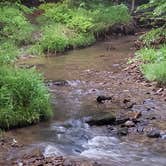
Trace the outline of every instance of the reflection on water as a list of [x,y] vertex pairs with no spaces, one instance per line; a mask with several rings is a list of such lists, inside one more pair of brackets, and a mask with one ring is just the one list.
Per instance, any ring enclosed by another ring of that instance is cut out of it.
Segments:
[[[22,129],[19,129],[9,132],[22,142],[26,144],[40,146],[44,147],[44,155],[50,155],[54,154],[59,155],[71,155],[85,157],[92,159],[98,160],[103,164],[121,166],[126,165],[131,166],[135,165],[142,166],[165,166],[166,160],[166,154],[155,151],[155,147],[150,149],[149,145],[143,145],[139,143],[134,143],[133,141],[123,140],[110,133],[106,127],[91,127],[84,122],[85,118],[104,110],[110,109],[113,111],[119,109],[118,107],[107,108],[103,106],[99,106],[95,101],[96,96],[108,93],[101,86],[102,79],[98,80],[99,76],[108,77],[110,76],[112,72],[116,72],[120,70],[128,57],[133,53],[130,49],[133,44],[134,37],[125,37],[118,39],[112,39],[114,50],[108,51],[104,42],[95,45],[89,48],[73,51],[61,56],[49,58],[36,58],[25,61],[19,63],[35,64],[40,71],[43,72],[47,79],[52,80],[67,80],[68,86],[58,86],[54,85],[50,86],[50,91],[52,95],[52,102],[54,106],[55,114],[54,118],[50,122],[40,123],[40,124]],[[95,77],[92,75],[95,70]]]

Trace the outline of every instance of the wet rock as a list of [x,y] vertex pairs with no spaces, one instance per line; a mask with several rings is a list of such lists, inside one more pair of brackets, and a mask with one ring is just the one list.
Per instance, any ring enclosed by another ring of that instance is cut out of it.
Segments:
[[160,131],[156,129],[154,129],[152,130],[147,132],[147,136],[150,138],[157,138],[161,137]]
[[126,136],[128,133],[128,128],[127,127],[123,127],[123,128],[118,129],[117,134],[120,136]]
[[102,96],[98,96],[96,99],[96,100],[98,103],[102,103],[107,100],[112,100],[112,97]]
[[53,85],[60,86],[64,86],[68,85],[68,82],[65,80],[57,80],[59,81],[55,81],[54,80]]
[[49,81],[45,84],[48,86],[54,86],[52,85],[59,86],[67,86],[68,84],[69,83],[65,80],[58,80],[56,81]]
[[129,120],[127,121],[126,121],[124,125],[127,127],[134,127],[135,125],[135,123],[133,121]]
[[122,117],[116,118],[116,120],[114,124],[117,125],[123,124],[130,119],[128,118],[130,117],[124,117],[126,116]]
[[107,125],[114,124],[116,120],[116,118],[114,114],[110,113],[101,113],[103,114],[96,115],[91,118],[90,119],[86,121],[89,125],[99,125],[97,126],[103,125]]

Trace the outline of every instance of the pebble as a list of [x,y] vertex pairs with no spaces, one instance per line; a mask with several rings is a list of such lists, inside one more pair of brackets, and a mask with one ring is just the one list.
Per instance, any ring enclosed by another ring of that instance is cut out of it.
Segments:
[[153,129],[155,130],[152,130],[148,132],[147,131],[147,136],[150,138],[157,138],[161,137],[160,131]]
[[126,121],[124,125],[127,127],[134,127],[135,125],[136,124],[132,121],[128,120],[129,121]]

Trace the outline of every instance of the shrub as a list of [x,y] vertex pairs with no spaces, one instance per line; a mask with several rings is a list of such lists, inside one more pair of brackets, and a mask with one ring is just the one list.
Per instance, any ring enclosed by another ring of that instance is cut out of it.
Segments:
[[6,67],[2,66],[0,72],[0,128],[7,129],[14,127],[18,127],[32,124],[44,119],[48,119],[52,114],[50,107],[49,96],[48,92],[44,85],[42,78],[42,77],[33,70],[28,70],[12,68],[7,66]]
[[166,82],[166,61],[163,61],[163,62],[151,64],[145,64],[141,67],[143,68],[141,69],[146,78],[151,81],[156,81],[162,84],[165,84]]

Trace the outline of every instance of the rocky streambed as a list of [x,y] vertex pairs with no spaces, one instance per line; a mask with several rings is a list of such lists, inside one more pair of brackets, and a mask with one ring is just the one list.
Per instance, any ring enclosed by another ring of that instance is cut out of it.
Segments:
[[[46,83],[52,95],[52,102],[55,112],[54,118],[50,121],[41,123],[37,125],[21,129],[16,129],[7,133],[7,137],[13,138],[8,142],[1,141],[1,147],[9,147],[5,150],[1,150],[0,160],[11,165],[99,165],[117,166],[130,165],[147,166],[145,165],[160,166],[165,166],[166,160],[166,105],[165,101],[166,97],[166,91],[164,87],[157,87],[156,83],[150,83],[144,80],[138,69],[137,64],[131,64],[128,68],[126,64],[129,57],[134,57],[134,42],[138,36],[123,36],[125,37],[113,38],[105,42],[100,42],[91,47],[79,50],[75,50],[60,56],[51,57],[35,58],[20,60],[18,64],[22,67],[26,66],[35,66],[39,71],[44,73],[46,79]],[[100,103],[95,100],[99,96],[111,97],[111,100],[105,100]],[[108,45],[111,45],[111,49],[108,49]]]

